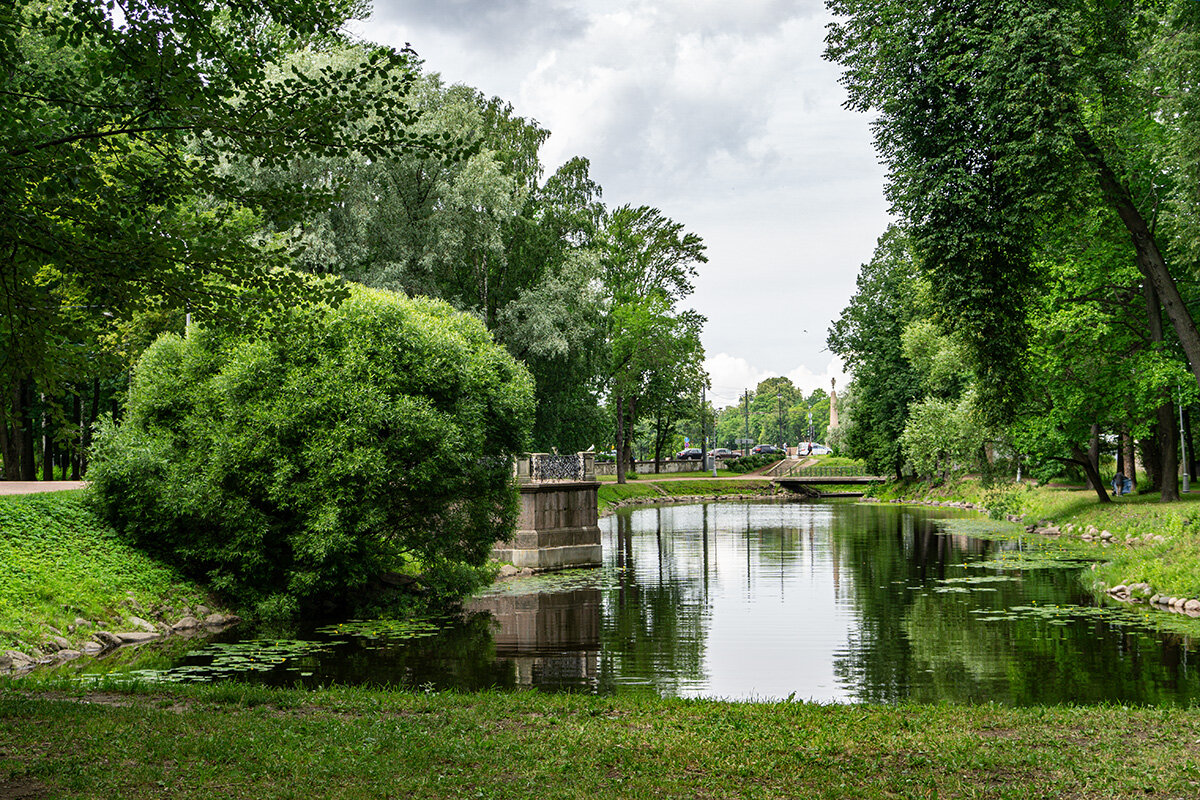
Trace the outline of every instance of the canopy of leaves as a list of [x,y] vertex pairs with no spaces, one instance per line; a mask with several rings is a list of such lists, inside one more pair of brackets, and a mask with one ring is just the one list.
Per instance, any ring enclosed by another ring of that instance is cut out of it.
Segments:
[[903,353],[903,331],[920,315],[918,274],[908,240],[898,229],[892,228],[880,238],[872,261],[862,267],[857,282],[857,291],[829,331],[828,341],[831,351],[841,356],[854,376],[852,400],[848,407],[849,423],[843,433],[843,442],[849,455],[866,461],[870,469],[899,474],[904,463],[898,439],[905,426],[911,403],[921,396],[921,376]]
[[511,456],[523,448],[533,414],[532,383],[526,370],[493,341],[481,323],[439,301],[404,297],[379,290],[355,289],[341,306],[292,309],[273,338],[252,338],[194,326],[187,338],[165,335],[138,361],[125,422],[105,428],[97,444],[91,479],[95,502],[118,530],[141,546],[161,553],[241,602],[293,609],[345,597],[410,555],[429,565],[448,560],[481,564],[494,542],[510,534],[517,507],[511,483]]

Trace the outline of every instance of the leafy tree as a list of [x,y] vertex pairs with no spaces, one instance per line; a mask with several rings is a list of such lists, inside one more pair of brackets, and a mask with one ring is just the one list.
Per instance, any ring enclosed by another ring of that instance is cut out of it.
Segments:
[[[654,405],[669,401],[672,393],[671,373],[680,371],[708,382],[702,372],[687,368],[704,361],[698,335],[705,319],[693,311],[678,311],[677,302],[690,294],[697,265],[707,261],[702,240],[662,214],[657,208],[624,206],[611,213],[597,239],[601,278],[609,304],[607,328],[611,355],[609,372],[611,396],[616,418],[616,443],[618,454],[618,482],[625,482],[625,466],[632,454],[631,440],[639,415],[653,411]],[[688,393],[693,395],[701,386],[691,386]]]
[[857,282],[857,292],[829,330],[828,343],[831,350],[841,356],[854,376],[852,399],[842,401],[851,422],[844,425],[843,445],[851,457],[863,459],[873,471],[901,476],[905,460],[898,441],[908,418],[909,406],[921,396],[921,376],[903,354],[902,333],[919,315],[917,267],[907,238],[893,226],[880,238],[872,261],[862,267]]
[[[356,150],[372,157],[394,148],[444,153],[451,146],[410,131],[414,116],[402,103],[411,75],[411,54],[361,47],[355,63],[272,82],[268,70],[290,50],[327,46],[349,15],[362,11],[349,2],[184,2],[180,0],[133,0],[116,7],[86,0],[15,0],[0,16],[0,209],[2,376],[5,382],[4,437],[23,441],[19,449],[30,450],[31,414],[21,395],[59,396],[66,385],[109,377],[105,370],[79,371],[77,363],[104,361],[98,342],[141,311],[165,306],[205,311],[239,309],[252,301],[292,303],[341,296],[336,287],[307,282],[285,269],[287,250],[254,240],[257,222],[247,208],[293,206],[320,192],[316,184],[280,184],[262,189],[220,171],[218,164],[233,155],[270,169],[304,152],[328,154]],[[32,458],[21,458],[21,476],[31,478]],[[378,120],[367,129],[358,124],[370,113]],[[15,473],[5,447],[6,475]]]
[[[1127,430],[1144,437],[1156,419],[1167,438],[1155,468],[1173,476],[1178,464],[1174,450],[1175,412],[1170,398],[1188,382],[1182,360],[1163,341],[1159,308],[1143,292],[1138,272],[1114,241],[1110,230],[1086,214],[1056,237],[1048,238],[1043,269],[1052,278],[1034,306],[1029,322],[1032,330],[1027,361],[1032,390],[1012,435],[1014,440],[1035,462],[1049,460],[1075,464],[1084,470],[1102,502],[1108,499],[1089,441],[1097,430]],[[1176,499],[1173,479],[1163,486],[1163,498]]]
[[[1153,286],[1196,377],[1200,381],[1200,336],[1165,257],[1173,248],[1158,239],[1188,226],[1157,228],[1153,220],[1161,213],[1179,221],[1195,188],[1171,189],[1194,166],[1183,115],[1174,114],[1195,100],[1184,100],[1200,7],[1191,2],[1007,2],[976,4],[947,0],[922,4],[829,0],[828,6],[840,19],[829,32],[827,56],[843,65],[852,108],[875,111],[876,144],[890,169],[889,196],[911,230],[919,261],[948,325],[959,332],[978,357],[981,389],[1002,418],[1019,403],[1019,371],[1025,335],[1024,307],[1036,279],[1032,268],[1039,224],[1096,191],[1129,236],[1127,251],[1145,282]],[[1170,101],[1155,82],[1161,75],[1181,92]],[[1179,55],[1171,53],[1178,37],[1184,46]]]
[[961,472],[974,463],[975,456],[983,442],[982,427],[978,418],[972,393],[968,393],[954,402],[934,397],[927,397],[913,404],[909,410],[909,417],[900,439],[900,444],[906,457],[918,475],[933,476],[945,481],[953,472]]
[[[300,267],[318,274],[335,273],[372,286],[445,299],[457,308],[479,315],[502,344],[528,365],[537,382],[538,412],[531,444],[537,449],[586,449],[605,427],[596,402],[607,366],[596,256],[590,251],[603,210],[600,187],[590,178],[587,159],[572,158],[542,183],[538,150],[550,132],[515,114],[512,105],[462,85],[446,85],[439,76],[425,74],[415,78],[405,102],[421,114],[412,129],[435,140],[470,139],[474,152],[467,158],[448,160],[431,153],[400,151],[369,159],[356,154],[298,159],[280,171],[291,181],[339,182],[343,188],[335,201],[299,220],[290,212],[271,216],[269,228],[304,244]],[[307,71],[353,59],[355,47],[295,55],[294,67]],[[257,173],[261,182],[278,180],[252,164],[239,164],[234,169]]]
[[358,288],[339,307],[312,306],[289,309],[269,336],[251,336],[194,326],[186,338],[165,335],[138,361],[125,421],[102,429],[90,478],[95,502],[122,535],[169,558],[259,613],[280,613],[346,599],[408,558],[429,569],[456,562],[482,564],[495,541],[511,533],[517,504],[511,484],[511,456],[523,448],[533,412],[531,380],[524,368],[494,343],[481,323],[441,302]]

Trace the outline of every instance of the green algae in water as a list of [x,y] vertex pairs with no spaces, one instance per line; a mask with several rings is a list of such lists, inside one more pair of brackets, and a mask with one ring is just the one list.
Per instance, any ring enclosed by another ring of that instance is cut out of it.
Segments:
[[476,594],[476,598],[499,596],[534,594],[542,592],[564,592],[579,589],[605,588],[613,579],[611,571],[589,568],[568,570],[535,574],[530,576],[511,578],[495,584]]
[[331,636],[351,636],[371,640],[406,640],[430,637],[439,634],[445,625],[429,620],[375,619],[377,620],[350,620],[317,628],[316,633]]
[[948,578],[937,581],[941,585],[956,585],[960,584],[969,585],[978,585],[983,584],[1012,582],[1021,580],[1020,576],[1010,575],[982,575],[980,576],[969,576],[953,578]]
[[299,640],[253,640],[249,641],[211,643],[190,653],[189,657],[210,659],[209,663],[182,665],[166,669],[146,668],[91,671],[80,674],[79,679],[86,683],[112,682],[123,683],[171,683],[218,680],[236,677],[245,674],[270,672],[293,663],[298,670],[302,659],[331,649],[337,643]]

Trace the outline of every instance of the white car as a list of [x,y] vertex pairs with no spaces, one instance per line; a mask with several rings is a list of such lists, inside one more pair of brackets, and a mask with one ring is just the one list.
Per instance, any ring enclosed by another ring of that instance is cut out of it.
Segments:
[[812,443],[810,452],[807,445],[801,445],[798,449],[798,454],[805,455],[830,455],[832,452],[829,447],[816,443]]

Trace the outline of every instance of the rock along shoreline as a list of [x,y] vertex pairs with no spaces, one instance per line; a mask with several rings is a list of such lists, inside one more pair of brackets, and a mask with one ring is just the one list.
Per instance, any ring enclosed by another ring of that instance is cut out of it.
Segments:
[[167,608],[157,614],[148,614],[154,621],[132,614],[125,617],[119,626],[77,617],[64,631],[46,625],[43,644],[29,652],[17,650],[0,650],[0,675],[20,675],[42,666],[53,666],[87,656],[102,656],[123,647],[134,647],[173,636],[193,637],[210,635],[228,629],[242,620],[236,615],[214,611],[200,604],[194,608],[186,607],[177,612]]

